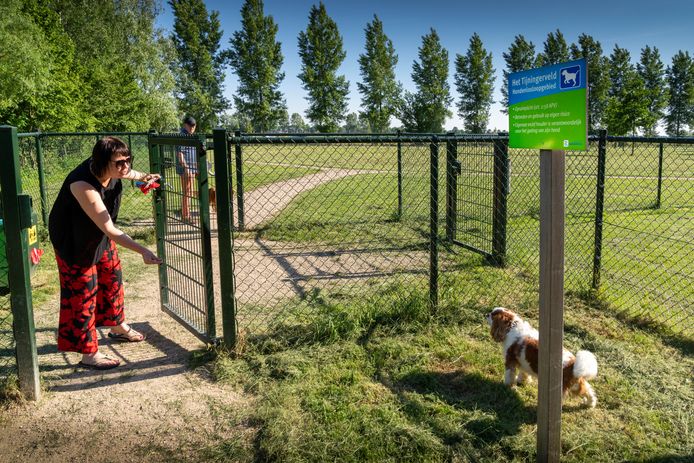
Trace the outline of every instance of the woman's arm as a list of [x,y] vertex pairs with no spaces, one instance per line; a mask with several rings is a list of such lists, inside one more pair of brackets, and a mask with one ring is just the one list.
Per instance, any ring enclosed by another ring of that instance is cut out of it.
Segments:
[[161,178],[160,174],[140,172],[133,169],[132,168],[129,172],[122,177],[123,179],[150,182],[157,180]]
[[84,211],[106,236],[118,244],[141,254],[146,264],[159,264],[163,262],[150,250],[136,242],[125,233],[120,230],[114,225],[109,213],[99,194],[93,186],[86,182],[82,181],[71,183],[70,190]]

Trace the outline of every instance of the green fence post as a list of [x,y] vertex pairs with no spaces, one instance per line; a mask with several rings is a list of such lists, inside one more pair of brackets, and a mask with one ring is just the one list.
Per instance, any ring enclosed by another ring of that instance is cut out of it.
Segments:
[[49,215],[46,191],[45,172],[45,167],[42,150],[41,133],[35,137],[35,142],[37,157],[37,165],[39,173],[39,181],[41,205],[41,213],[44,226],[48,226],[48,215]]
[[8,263],[8,281],[10,289],[10,300],[13,317],[13,327],[16,349],[17,367],[21,392],[29,400],[38,400],[40,393],[39,376],[29,268],[29,252],[27,228],[31,227],[31,196],[21,194],[22,190],[17,132],[16,127],[0,126],[0,163],[3,167],[0,171],[0,187],[2,198],[6,244],[6,255]]
[[207,320],[206,321],[206,334],[209,339],[214,339],[216,335],[213,275],[212,260],[210,214],[208,170],[206,147],[206,135],[201,133],[198,137],[199,143],[196,147],[198,172],[197,176],[202,246],[202,260],[203,266],[206,309]]
[[[169,303],[167,290],[168,286],[167,263],[166,251],[164,239],[165,237],[167,224],[166,219],[166,199],[167,179],[164,177],[162,187],[153,190],[154,198],[153,204],[155,221],[155,227],[158,257],[162,259],[162,264],[158,266],[160,289],[160,301],[163,308]],[[153,144],[152,137],[157,134],[155,130],[150,130],[148,134],[148,144],[150,168],[150,172],[158,173],[164,176],[164,165],[161,150],[159,145]]]
[[606,146],[607,130],[599,130],[598,158],[596,192],[595,232],[592,286],[593,289],[598,289],[600,285],[601,262],[602,254],[603,218],[604,206],[605,172],[606,164]]
[[218,238],[221,300],[222,312],[223,340],[225,346],[230,349],[234,349],[236,342],[236,321],[235,282],[233,252],[233,237],[232,233],[233,225],[231,172],[228,155],[227,132],[223,129],[213,129],[215,175],[217,194],[217,220]]
[[[136,159],[136,156],[133,149],[132,142],[132,138],[130,134],[128,134],[128,147],[130,151],[131,158],[130,167],[134,167]],[[131,187],[133,187],[134,189],[135,184],[135,180],[131,180]]]
[[400,141],[401,134],[401,130],[397,129],[397,192],[398,196],[397,215],[398,222],[402,216],[402,205],[403,201],[402,194],[402,162],[401,139]]
[[240,231],[244,231],[244,200],[243,177],[242,156],[241,135],[241,131],[235,131],[235,163],[237,183],[236,188],[237,196],[238,228]]
[[658,174],[657,197],[655,208],[661,208],[662,179],[663,163],[663,144],[662,141],[659,145],[659,153]]
[[430,289],[430,301],[431,305],[434,309],[438,307],[438,211],[439,204],[438,199],[438,179],[439,171],[438,164],[439,154],[438,137],[434,136],[431,140],[430,151]]
[[455,239],[456,231],[457,188],[457,177],[459,164],[457,161],[457,141],[453,132],[450,132],[446,141],[446,236],[448,241],[451,242]]
[[491,260],[492,264],[502,267],[506,265],[507,241],[507,225],[508,221],[507,210],[507,206],[510,187],[510,177],[508,143],[507,133],[498,133],[498,137],[494,143],[493,191],[492,234],[492,253]]

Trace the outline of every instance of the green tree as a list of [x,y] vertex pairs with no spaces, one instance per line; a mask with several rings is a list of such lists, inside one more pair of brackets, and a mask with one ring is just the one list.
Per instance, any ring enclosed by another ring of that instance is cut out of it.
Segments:
[[578,45],[574,44],[571,45],[571,58],[575,60],[582,58],[586,59],[588,70],[588,113],[589,131],[594,132],[603,126],[603,120],[608,100],[608,94],[610,86],[609,61],[607,57],[603,56],[603,51],[600,42],[595,40],[589,35],[585,34],[581,34],[578,39]]
[[616,45],[610,57],[610,70],[611,84],[605,119],[609,132],[614,135],[624,135],[629,134],[636,135],[636,129],[642,126],[647,116],[646,88],[643,80],[630,61],[630,55],[628,51]]
[[15,106],[3,112],[25,130],[144,130],[151,127],[159,129],[176,124],[177,112],[175,101],[171,94],[173,89],[173,76],[167,66],[166,56],[173,49],[154,24],[159,8],[157,0],[123,0],[106,2],[55,0],[19,0],[23,11],[39,30],[32,37],[42,40],[43,46],[35,45],[35,50],[45,52],[42,63],[51,77],[38,92],[24,91]]
[[171,39],[167,37],[162,29],[156,27],[156,18],[161,11],[158,0],[118,0],[117,5],[117,17],[120,24],[119,28],[123,35],[121,48],[127,61],[132,69],[134,78],[143,94],[143,110],[144,122],[136,129],[145,130],[152,128],[161,132],[175,129],[179,122],[177,102],[173,94],[175,87],[175,79],[171,69],[176,57],[176,53]]
[[641,50],[641,57],[640,61],[637,65],[637,70],[639,74],[644,82],[646,94],[647,115],[644,119],[642,128],[646,136],[651,136],[655,135],[658,122],[664,117],[664,110],[667,104],[667,84],[664,66],[661,60],[659,52],[657,48],[647,46]]
[[234,100],[237,110],[247,116],[251,121],[255,131],[262,132],[276,129],[285,116],[286,104],[279,87],[285,76],[281,69],[284,59],[281,50],[281,43],[275,40],[278,29],[272,16],[264,16],[263,0],[246,0],[241,10],[242,29],[234,33],[230,41],[230,65],[238,77],[239,84]]
[[690,56],[688,52],[679,50],[673,57],[671,66],[667,67],[667,78],[669,89],[669,98],[667,108],[666,122],[667,126],[667,133],[672,136],[682,136],[686,134],[687,125],[694,126],[694,61]]
[[612,97],[623,94],[626,81],[628,74],[634,69],[631,60],[629,51],[616,45],[615,46],[609,60],[609,74],[611,82],[610,88],[608,93],[608,97]]
[[343,40],[339,33],[337,25],[328,15],[324,4],[320,2],[318,6],[312,5],[309,15],[309,23],[306,30],[299,33],[298,40],[299,54],[302,61],[302,70],[298,77],[303,82],[302,86],[308,93],[309,109],[305,112],[308,118],[320,132],[332,132],[338,130],[340,122],[345,119],[347,108],[347,97],[349,90],[349,84],[344,75],[337,75],[337,70],[347,55],[343,49]]
[[299,113],[292,113],[290,117],[289,124],[289,131],[293,133],[302,133],[307,132],[309,128]]
[[[75,46],[75,57],[74,68],[81,77],[81,91],[83,92],[81,130],[142,130],[148,125],[145,107],[146,96],[137,79],[137,72],[130,52],[132,48],[130,42],[135,42],[134,36],[137,32],[130,29],[133,25],[127,22],[128,2],[103,2],[55,0],[50,5],[58,11],[62,25]],[[139,12],[133,14],[138,17]]]
[[456,54],[456,66],[455,81],[456,87],[461,96],[458,105],[458,113],[465,123],[465,131],[473,133],[486,133],[490,112],[490,107],[493,102],[493,91],[495,78],[492,63],[492,54],[486,51],[478,34],[474,33],[471,38],[468,50],[465,56]]
[[180,97],[179,108],[183,113],[189,114],[196,118],[199,131],[211,130],[217,124],[217,115],[222,113],[229,105],[223,94],[224,65],[227,59],[227,53],[219,48],[222,32],[220,28],[219,13],[215,11],[208,12],[203,0],[169,0],[174,14],[174,33],[172,38],[177,52],[177,59],[173,70],[177,83],[176,94]]
[[363,117],[367,119],[372,130],[378,133],[387,131],[390,125],[390,118],[396,115],[400,104],[401,86],[395,79],[395,67],[398,61],[392,42],[383,31],[383,24],[375,14],[373,21],[367,24],[365,31],[366,40],[365,47],[365,53],[359,56],[360,72],[364,82],[356,84],[362,96]]
[[369,131],[368,120],[364,117],[360,117],[359,114],[352,112],[354,113],[350,113],[346,116],[345,123],[342,128],[342,131],[348,133],[361,133]]
[[25,102],[36,103],[49,87],[50,83],[50,48],[41,29],[23,9],[21,0],[8,0],[0,3],[0,42],[2,46],[0,50],[0,123],[17,125],[21,128],[29,128],[27,121],[33,117],[22,117],[21,111],[17,111],[18,106]]
[[508,115],[508,103],[509,99],[508,90],[508,78],[509,74],[533,68],[536,61],[535,52],[535,46],[531,41],[527,41],[523,35],[516,35],[514,41],[508,51],[502,54],[506,64],[506,69],[503,70],[503,80],[501,89],[502,97],[502,112]]
[[547,38],[544,44],[544,51],[538,54],[536,65],[539,66],[545,66],[565,62],[569,60],[569,50],[563,35],[559,29],[554,32],[549,32]]
[[432,28],[428,34],[422,37],[422,44],[418,52],[419,61],[414,61],[413,65],[412,78],[417,88],[415,95],[406,91],[400,118],[406,131],[423,132],[441,132],[446,119],[452,114],[448,108],[452,101],[448,80],[448,71],[449,63],[448,52],[442,46],[437,32]]

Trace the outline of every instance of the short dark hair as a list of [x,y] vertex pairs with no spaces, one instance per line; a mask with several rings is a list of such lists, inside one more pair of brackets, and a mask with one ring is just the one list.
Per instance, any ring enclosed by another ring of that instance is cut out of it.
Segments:
[[183,120],[183,124],[187,124],[191,126],[196,126],[196,121],[193,117],[188,115]]
[[100,177],[108,171],[109,164],[115,154],[116,155],[131,157],[131,152],[127,144],[117,137],[110,136],[106,136],[97,141],[93,149],[91,159],[91,168],[93,173],[98,177]]

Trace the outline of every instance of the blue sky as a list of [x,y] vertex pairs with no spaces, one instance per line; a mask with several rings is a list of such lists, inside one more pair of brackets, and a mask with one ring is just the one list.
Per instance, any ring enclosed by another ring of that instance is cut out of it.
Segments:
[[[522,34],[536,45],[536,52],[541,51],[548,32],[560,29],[569,44],[576,41],[579,34],[586,33],[600,41],[605,54],[609,55],[616,44],[631,51],[632,63],[638,62],[641,48],[647,45],[658,47],[665,65],[670,64],[672,56],[680,49],[694,53],[694,0],[626,1],[540,1],[522,0],[470,1],[356,0],[325,0],[326,10],[337,24],[343,39],[347,56],[339,71],[350,81],[349,111],[358,111],[361,99],[355,84],[361,80],[357,60],[364,47],[364,28],[376,13],[383,22],[385,32],[392,41],[399,59],[395,74],[406,89],[413,91],[414,86],[410,76],[422,38],[432,27],[437,30],[443,45],[448,50],[450,62],[449,79],[453,98],[458,98],[453,81],[455,54],[466,54],[471,34],[478,32],[486,49],[493,54],[493,64],[496,71],[495,100],[501,100],[500,89],[504,63],[502,53],[508,49],[516,34]],[[298,76],[301,66],[297,44],[298,33],[307,26],[310,7],[318,1],[298,0],[265,0],[265,13],[273,16],[279,28],[277,38],[281,43],[285,59],[283,69],[287,76],[280,87],[286,98],[289,113],[298,112],[303,115],[308,105]],[[222,47],[228,48],[230,36],[240,27],[240,11],[243,1],[206,0],[207,9],[219,11],[223,32]],[[495,103],[492,107],[489,127],[505,131],[508,127],[507,117],[500,112],[501,105]],[[173,15],[168,2],[164,2],[157,24],[168,32],[172,31]],[[235,75],[227,68],[224,93],[230,100],[238,84]],[[464,126],[452,106],[454,116],[447,121],[446,129]]]

